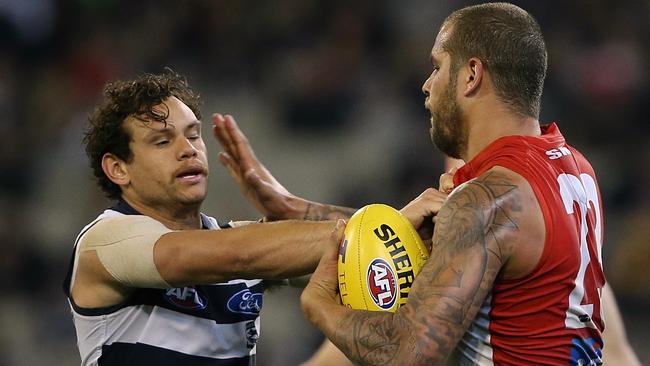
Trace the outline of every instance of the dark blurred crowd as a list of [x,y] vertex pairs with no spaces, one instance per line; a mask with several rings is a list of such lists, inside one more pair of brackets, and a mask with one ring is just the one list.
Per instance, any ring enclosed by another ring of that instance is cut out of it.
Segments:
[[[433,148],[428,135],[428,117],[420,88],[430,71],[429,52],[441,21],[453,10],[469,3],[460,1],[387,0],[335,1],[234,1],[3,0],[0,6],[0,239],[4,247],[0,257],[0,365],[79,364],[73,327],[60,286],[66,271],[74,239],[81,228],[109,204],[94,185],[81,142],[86,118],[99,99],[105,82],[170,67],[184,76],[203,97],[204,138],[210,141],[209,116],[214,111],[233,113],[266,164],[293,193],[341,205],[357,207],[370,202],[384,202],[400,207],[428,186],[436,186],[444,158]],[[633,346],[647,363],[650,355],[642,346],[650,321],[646,310],[650,304],[650,193],[650,127],[645,114],[650,101],[650,0],[577,0],[551,2],[531,1],[516,2],[539,20],[549,49],[549,70],[540,118],[546,122],[557,121],[568,141],[588,156],[597,172],[604,201],[606,233],[603,255],[604,268],[619,300]],[[309,327],[291,333],[269,322],[269,333],[262,330],[259,365],[292,364],[308,356],[321,338]],[[205,211],[229,220],[256,217],[214,158],[218,147],[209,141],[212,156],[211,191]],[[284,319],[288,310],[298,319],[302,318],[294,304],[277,306],[275,318]],[[300,352],[293,358],[278,346],[289,342]],[[310,334],[303,345],[295,334]]]

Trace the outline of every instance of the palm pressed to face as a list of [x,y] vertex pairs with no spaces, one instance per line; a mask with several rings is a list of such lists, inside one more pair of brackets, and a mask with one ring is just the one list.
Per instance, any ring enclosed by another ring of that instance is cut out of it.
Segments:
[[187,106],[175,97],[171,97],[155,108],[165,112],[168,116],[165,123],[151,120],[144,121],[130,117],[124,122],[131,135],[130,148],[134,157],[125,164],[129,182],[122,190],[126,199],[139,205],[155,209],[162,208],[198,208],[207,195],[208,163],[206,153],[206,148],[201,135],[201,123]]

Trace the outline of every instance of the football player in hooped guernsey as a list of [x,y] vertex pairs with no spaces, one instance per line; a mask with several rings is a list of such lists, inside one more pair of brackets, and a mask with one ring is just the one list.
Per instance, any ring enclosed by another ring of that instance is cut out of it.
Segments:
[[[309,273],[314,270],[326,247],[337,247],[335,221],[308,222],[301,219],[322,220],[349,217],[354,210],[299,200],[281,215],[266,214],[269,220],[298,218],[302,220],[244,225],[217,221],[201,212],[200,207],[207,193],[208,165],[197,98],[181,76],[169,71],[160,75],[143,75],[131,81],[120,81],[107,85],[104,100],[91,117],[85,140],[86,150],[99,185],[115,203],[84,228],[76,239],[68,276],[64,284],[73,315],[82,365],[251,365],[255,364],[256,342],[260,334],[259,314],[262,306],[263,279],[283,279]],[[275,192],[287,192],[271,178],[264,183]],[[214,125],[222,125],[232,117],[214,114]],[[258,168],[256,177],[269,178]],[[219,129],[215,127],[215,137],[220,139]],[[342,221],[337,227],[342,232]]]
[[91,117],[85,140],[86,147],[96,178],[106,194],[117,201],[83,229],[77,238],[64,289],[69,298],[76,330],[82,365],[249,365],[255,363],[256,341],[260,332],[259,314],[262,304],[263,283],[257,278],[281,278],[309,272],[317,259],[313,254],[322,250],[333,227],[332,223],[303,223],[311,227],[278,227],[260,231],[258,225],[228,230],[218,230],[229,226],[199,212],[207,191],[208,163],[198,108],[198,100],[183,79],[171,72],[161,75],[144,75],[132,81],[120,81],[107,86],[104,101]]

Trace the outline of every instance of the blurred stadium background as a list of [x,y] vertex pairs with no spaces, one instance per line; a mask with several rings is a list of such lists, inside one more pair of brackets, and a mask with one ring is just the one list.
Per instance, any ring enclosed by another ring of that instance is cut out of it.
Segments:
[[[215,111],[234,114],[260,157],[291,192],[316,200],[355,207],[372,202],[384,202],[400,207],[426,187],[436,185],[444,161],[428,140],[428,119],[420,87],[429,72],[429,52],[441,21],[454,9],[469,3],[458,1],[388,0],[336,1],[234,1],[0,0],[0,242],[0,365],[79,365],[72,321],[61,288],[73,241],[80,229],[109,203],[95,186],[80,142],[86,117],[97,102],[104,82],[145,72],[160,72],[166,65],[183,74],[203,97],[204,121]],[[550,66],[543,102],[542,121],[557,121],[568,140],[590,158],[599,176],[606,216],[605,269],[618,296],[632,343],[644,362],[650,362],[648,343],[650,292],[650,125],[646,119],[650,94],[648,67],[650,60],[650,1],[609,1],[599,0],[543,1],[516,2],[538,18],[547,39]],[[307,358],[321,342],[321,335],[305,323],[298,305],[299,290],[286,289],[270,293],[265,300],[261,340],[258,347],[259,365],[294,365]],[[205,129],[212,167],[210,191],[204,210],[220,219],[248,219],[258,217],[215,158],[219,148]]]

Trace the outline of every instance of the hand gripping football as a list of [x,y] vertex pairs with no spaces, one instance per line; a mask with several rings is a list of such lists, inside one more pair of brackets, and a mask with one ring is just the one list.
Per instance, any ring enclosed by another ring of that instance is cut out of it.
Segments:
[[371,204],[360,209],[350,218],[345,229],[344,238],[339,248],[338,265],[338,279],[341,298],[344,305],[356,309],[394,312],[406,302],[412,283],[429,256],[428,250],[411,224],[400,212],[389,206],[382,204]]

